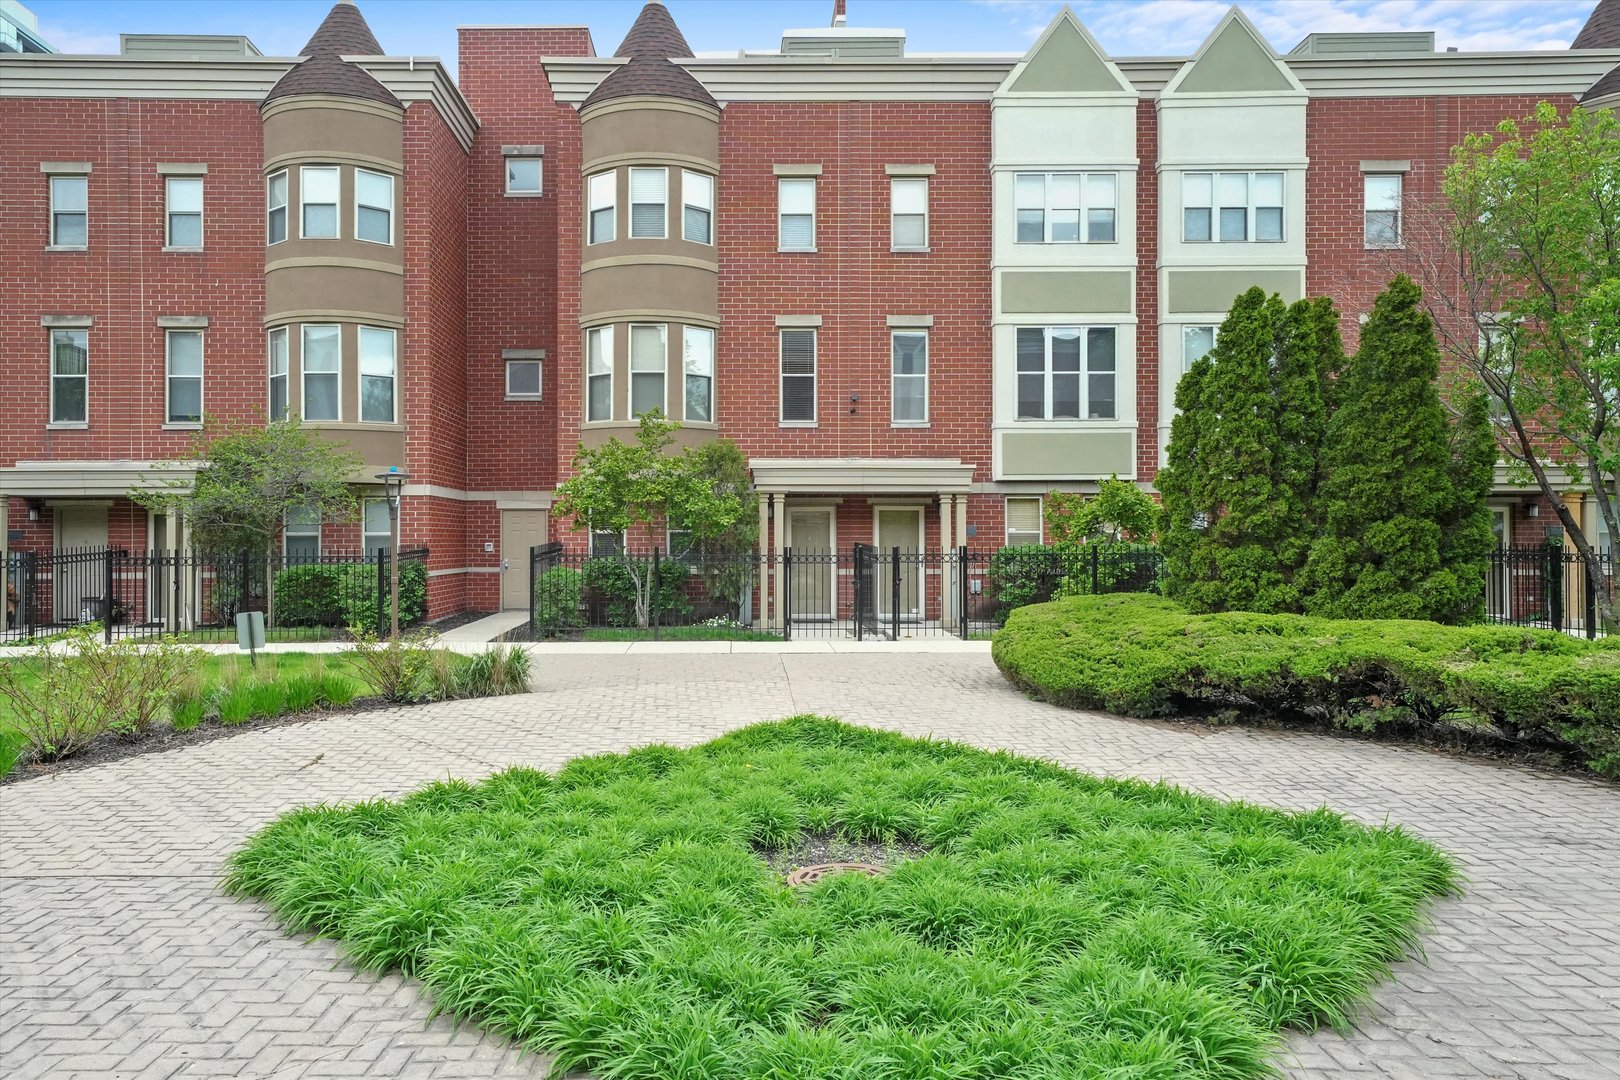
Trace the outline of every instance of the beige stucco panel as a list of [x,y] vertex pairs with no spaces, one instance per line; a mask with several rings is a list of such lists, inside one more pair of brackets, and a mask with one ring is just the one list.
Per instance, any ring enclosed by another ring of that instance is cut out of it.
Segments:
[[1001,275],[1001,311],[1008,313],[1044,313],[1048,312],[1097,313],[1129,313],[1132,309],[1132,274],[1128,271],[1006,271]]
[[1128,431],[1085,431],[1001,432],[1001,479],[1061,477],[1072,478],[1105,477],[1115,474],[1125,478],[1135,476],[1133,434]]
[[697,158],[719,168],[718,116],[709,116],[704,110],[663,108],[649,104],[641,107],[591,111],[582,118],[582,160],[586,162],[623,155],[638,156],[668,154],[684,158]]
[[587,321],[591,313],[637,309],[653,311],[684,311],[702,314],[718,314],[717,275],[711,271],[692,266],[650,263],[599,267],[581,275],[581,314]]
[[1258,286],[1267,292],[1279,294],[1284,301],[1291,303],[1301,298],[1303,291],[1303,273],[1298,270],[1172,270],[1167,272],[1166,310],[1171,313],[1202,313],[1227,311],[1236,297],[1251,287]]
[[403,466],[405,462],[405,434],[402,430],[384,429],[371,429],[363,430],[350,426],[334,426],[312,423],[307,426],[331,442],[344,445],[349,452],[358,456],[364,465],[359,475],[368,480],[390,466]]
[[284,155],[297,155],[311,161],[319,161],[321,153],[355,154],[403,165],[403,110],[358,110],[335,105],[324,107],[299,108],[273,112],[264,119],[264,161],[272,161]]
[[358,267],[338,266],[301,266],[274,270],[266,273],[265,314],[273,319],[278,313],[336,309],[391,315],[402,319],[405,313],[403,276]]

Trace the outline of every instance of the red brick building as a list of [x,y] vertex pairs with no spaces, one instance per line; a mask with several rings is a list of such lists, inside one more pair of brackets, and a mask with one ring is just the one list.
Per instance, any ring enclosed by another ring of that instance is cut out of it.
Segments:
[[[138,508],[127,491],[187,475],[186,454],[202,414],[244,421],[287,412],[345,442],[365,460],[357,484],[390,465],[407,468],[402,539],[429,547],[431,615],[523,604],[530,544],[588,539],[548,512],[577,446],[628,435],[652,406],[682,422],[681,442],[728,436],[748,455],[759,492],[764,548],[996,546],[1039,538],[1042,493],[1087,489],[1114,473],[1150,487],[1167,435],[1175,377],[1208,346],[1231,298],[1254,283],[1291,298],[1326,293],[1340,302],[1349,343],[1399,245],[1406,208],[1430,199],[1454,143],[1542,100],[1603,106],[1620,100],[1620,1],[1605,0],[1569,52],[1435,53],[1432,34],[1314,34],[1282,57],[1234,10],[1192,57],[1112,59],[1066,10],[1023,56],[908,54],[904,31],[834,26],[784,32],[780,51],[694,58],[668,9],[650,2],[615,55],[598,57],[586,27],[462,28],[458,85],[436,59],[388,56],[352,3],[336,5],[298,58],[262,57],[246,39],[126,35],[120,56],[0,55],[0,176],[9,227],[0,239],[0,530],[10,551],[73,547],[184,548],[186,526]],[[386,530],[386,506],[370,485],[362,523],[297,523],[288,542],[327,550],[374,548]],[[1536,542],[1555,519],[1505,476],[1496,503],[1504,542]]]

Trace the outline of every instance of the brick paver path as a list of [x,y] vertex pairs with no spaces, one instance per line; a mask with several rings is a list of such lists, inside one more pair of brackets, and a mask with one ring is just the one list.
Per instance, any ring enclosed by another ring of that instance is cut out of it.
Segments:
[[361,715],[277,729],[0,788],[0,1077],[523,1077],[544,1075],[543,1062],[473,1028],[436,1018],[413,985],[353,971],[329,944],[284,936],[258,904],[233,902],[215,890],[222,861],[256,827],[296,804],[398,795],[444,775],[477,778],[514,762],[554,768],[572,756],[659,741],[693,745],[745,723],[808,711],[1037,755],[1099,773],[1171,780],[1201,791],[1303,810],[1324,803],[1367,822],[1400,821],[1457,855],[1471,883],[1465,897],[1437,905],[1423,960],[1402,964],[1350,1033],[1292,1037],[1285,1056],[1292,1076],[1617,1078],[1620,1062],[1620,787],[1347,740],[1143,724],[1049,708],[1009,690],[984,654],[540,656],[539,695]]

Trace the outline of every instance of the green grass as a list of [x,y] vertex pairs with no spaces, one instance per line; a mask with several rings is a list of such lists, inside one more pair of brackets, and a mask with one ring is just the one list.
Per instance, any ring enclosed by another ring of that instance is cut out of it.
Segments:
[[[1366,828],[1326,810],[1290,813],[1198,797],[1168,786],[1096,779],[1041,762],[800,717],[745,729],[689,751],[660,746],[573,760],[555,776],[515,768],[478,785],[441,781],[402,801],[294,810],[258,834],[230,860],[229,890],[268,901],[290,932],[314,931],[338,939],[356,964],[420,977],[439,1007],[558,1057],[555,1072],[586,1068],[603,1077],[846,1080],[1085,1077],[1238,1080],[1275,1074],[1270,1057],[1283,1027],[1343,1026],[1351,1009],[1414,947],[1425,902],[1456,887],[1445,856],[1396,827]],[[789,891],[755,852],[825,830],[849,839],[905,840],[928,849],[877,879],[840,874],[806,890]]]
[[[782,635],[740,627],[717,627],[697,625],[659,627],[656,640],[665,641],[780,641]],[[580,632],[580,641],[652,641],[654,637],[652,630],[633,627],[602,627],[585,629]]]

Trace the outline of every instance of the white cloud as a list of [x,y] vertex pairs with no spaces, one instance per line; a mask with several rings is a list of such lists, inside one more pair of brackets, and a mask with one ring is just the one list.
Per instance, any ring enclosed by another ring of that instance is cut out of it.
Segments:
[[39,27],[39,36],[60,53],[79,54],[118,53],[120,45],[119,34],[91,29],[83,29],[54,24],[41,20]]

